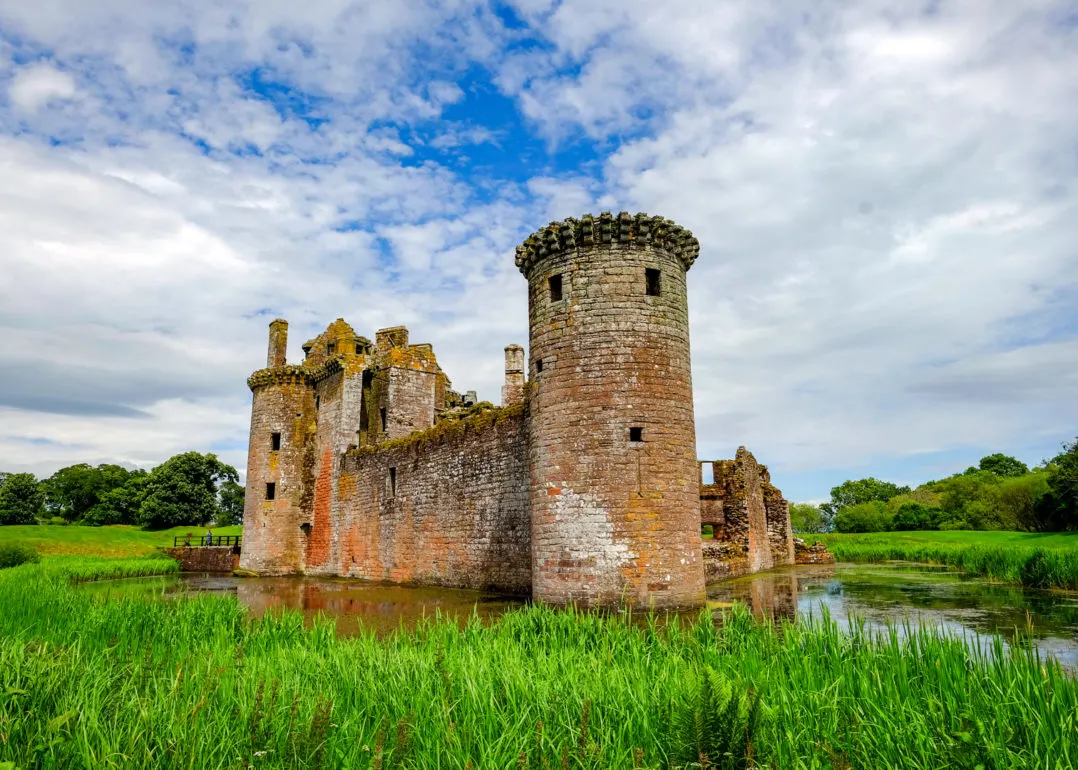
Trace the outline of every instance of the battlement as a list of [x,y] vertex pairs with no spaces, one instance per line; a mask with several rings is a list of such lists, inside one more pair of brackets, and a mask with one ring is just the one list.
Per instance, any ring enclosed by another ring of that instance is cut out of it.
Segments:
[[642,246],[646,245],[665,251],[678,257],[687,271],[699,255],[699,243],[690,231],[665,218],[639,213],[632,215],[624,211],[616,215],[604,211],[598,217],[588,214],[579,219],[571,218],[551,223],[532,234],[517,248],[515,262],[519,269],[526,277],[537,261],[550,256],[586,247],[615,245]]

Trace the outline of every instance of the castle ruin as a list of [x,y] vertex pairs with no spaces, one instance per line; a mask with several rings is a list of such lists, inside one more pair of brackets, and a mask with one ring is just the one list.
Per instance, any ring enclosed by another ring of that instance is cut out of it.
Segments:
[[516,263],[529,285],[529,358],[518,344],[505,347],[505,380],[499,408],[454,391],[429,344],[411,344],[404,326],[378,330],[373,343],[340,318],[304,347],[303,364],[286,363],[287,321],[271,322],[267,366],[248,379],[253,397],[241,568],[263,574],[311,574],[530,593],[534,600],[555,604],[679,608],[703,605],[705,581],[793,563],[794,549],[786,501],[751,455],[741,447],[735,460],[712,462],[713,481],[705,483],[695,449],[686,277],[700,249],[692,233],[661,217],[609,213],[552,223],[531,236],[516,250]]

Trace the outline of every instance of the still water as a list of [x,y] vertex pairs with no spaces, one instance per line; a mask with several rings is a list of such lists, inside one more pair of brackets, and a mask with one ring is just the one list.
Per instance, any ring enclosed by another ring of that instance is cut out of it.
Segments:
[[1010,645],[1018,637],[1072,669],[1078,669],[1078,593],[1036,590],[998,584],[961,574],[948,568],[917,564],[892,563],[880,565],[799,566],[741,578],[709,586],[708,595],[714,607],[738,600],[751,607],[757,615],[791,619],[822,616],[825,611],[843,628],[853,617],[863,621],[867,629],[884,629],[888,623],[899,625],[906,621],[939,627],[954,635],[988,645],[996,632]]
[[[933,566],[894,563],[885,565],[797,566],[714,584],[707,589],[711,607],[721,607],[740,600],[760,616],[791,619],[821,616],[825,610],[843,627],[851,617],[861,618],[869,629],[906,620],[941,627],[952,633],[986,643],[996,631],[1009,643],[1015,640],[1016,630],[1044,654],[1053,655],[1069,668],[1078,669],[1078,593],[1051,592],[1000,585]],[[300,610],[309,621],[321,613],[336,618],[339,635],[371,631],[378,633],[413,627],[422,618],[438,615],[464,623],[474,612],[485,622],[525,603],[519,598],[455,589],[395,586],[351,580],[301,577],[251,578],[194,574],[87,584],[86,590],[109,596],[181,597],[195,592],[234,596],[256,615],[288,608]]]

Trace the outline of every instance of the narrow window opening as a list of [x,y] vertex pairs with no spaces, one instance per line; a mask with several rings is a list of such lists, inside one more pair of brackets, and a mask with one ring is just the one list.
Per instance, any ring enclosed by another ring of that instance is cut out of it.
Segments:
[[658,269],[645,269],[646,279],[646,293],[650,296],[660,296],[661,292],[661,273]]
[[702,537],[706,539],[707,538],[714,538],[714,525],[710,524],[704,524],[702,527]]
[[336,352],[336,343],[327,343],[327,354],[332,355]]
[[355,354],[358,355],[362,355],[363,353],[362,345],[358,343],[355,346]]
[[537,359],[536,362],[536,369],[537,373],[543,371],[543,359]]
[[551,276],[548,280],[550,292],[550,298],[552,302],[556,302],[561,301],[563,297],[562,286],[562,275]]
[[280,450],[281,446],[281,434],[277,432],[271,434],[271,450],[276,451]]
[[637,443],[643,441],[642,435],[643,429],[642,427],[630,427],[629,432],[629,438],[630,442]]
[[266,501],[271,501],[275,500],[275,483],[270,482],[266,484]]
[[397,469],[394,467],[390,467],[389,469],[387,481],[387,489],[390,497],[394,497],[396,492]]
[[383,435],[387,430],[387,411],[384,407],[379,410],[380,415],[381,429]]
[[300,528],[304,535],[309,537],[311,533],[312,529],[311,523],[307,522],[301,524]]
[[320,396],[316,394],[315,403],[316,410],[320,408]]

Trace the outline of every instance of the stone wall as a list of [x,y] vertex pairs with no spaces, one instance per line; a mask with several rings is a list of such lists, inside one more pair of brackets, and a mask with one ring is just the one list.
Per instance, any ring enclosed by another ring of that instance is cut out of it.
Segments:
[[240,557],[239,549],[232,546],[210,546],[165,548],[165,552],[179,562],[181,572],[225,572],[230,573],[239,567]]
[[790,564],[794,562],[794,546],[792,528],[789,513],[789,504],[782,495],[781,491],[771,484],[768,469],[761,467],[761,487],[765,508],[767,532],[772,561],[775,566]]
[[742,446],[738,450],[734,459],[712,462],[714,481],[710,484],[701,484],[701,524],[713,524],[715,536],[703,546],[708,582],[765,570],[794,563],[794,543],[790,524],[788,504],[780,492],[771,482],[767,468],[756,461],[755,457]]
[[315,514],[309,542],[305,573],[347,576],[404,583],[429,584],[527,593],[531,584],[526,421],[523,406],[496,409],[372,447],[350,451],[336,463],[332,454],[321,459],[315,498]]

